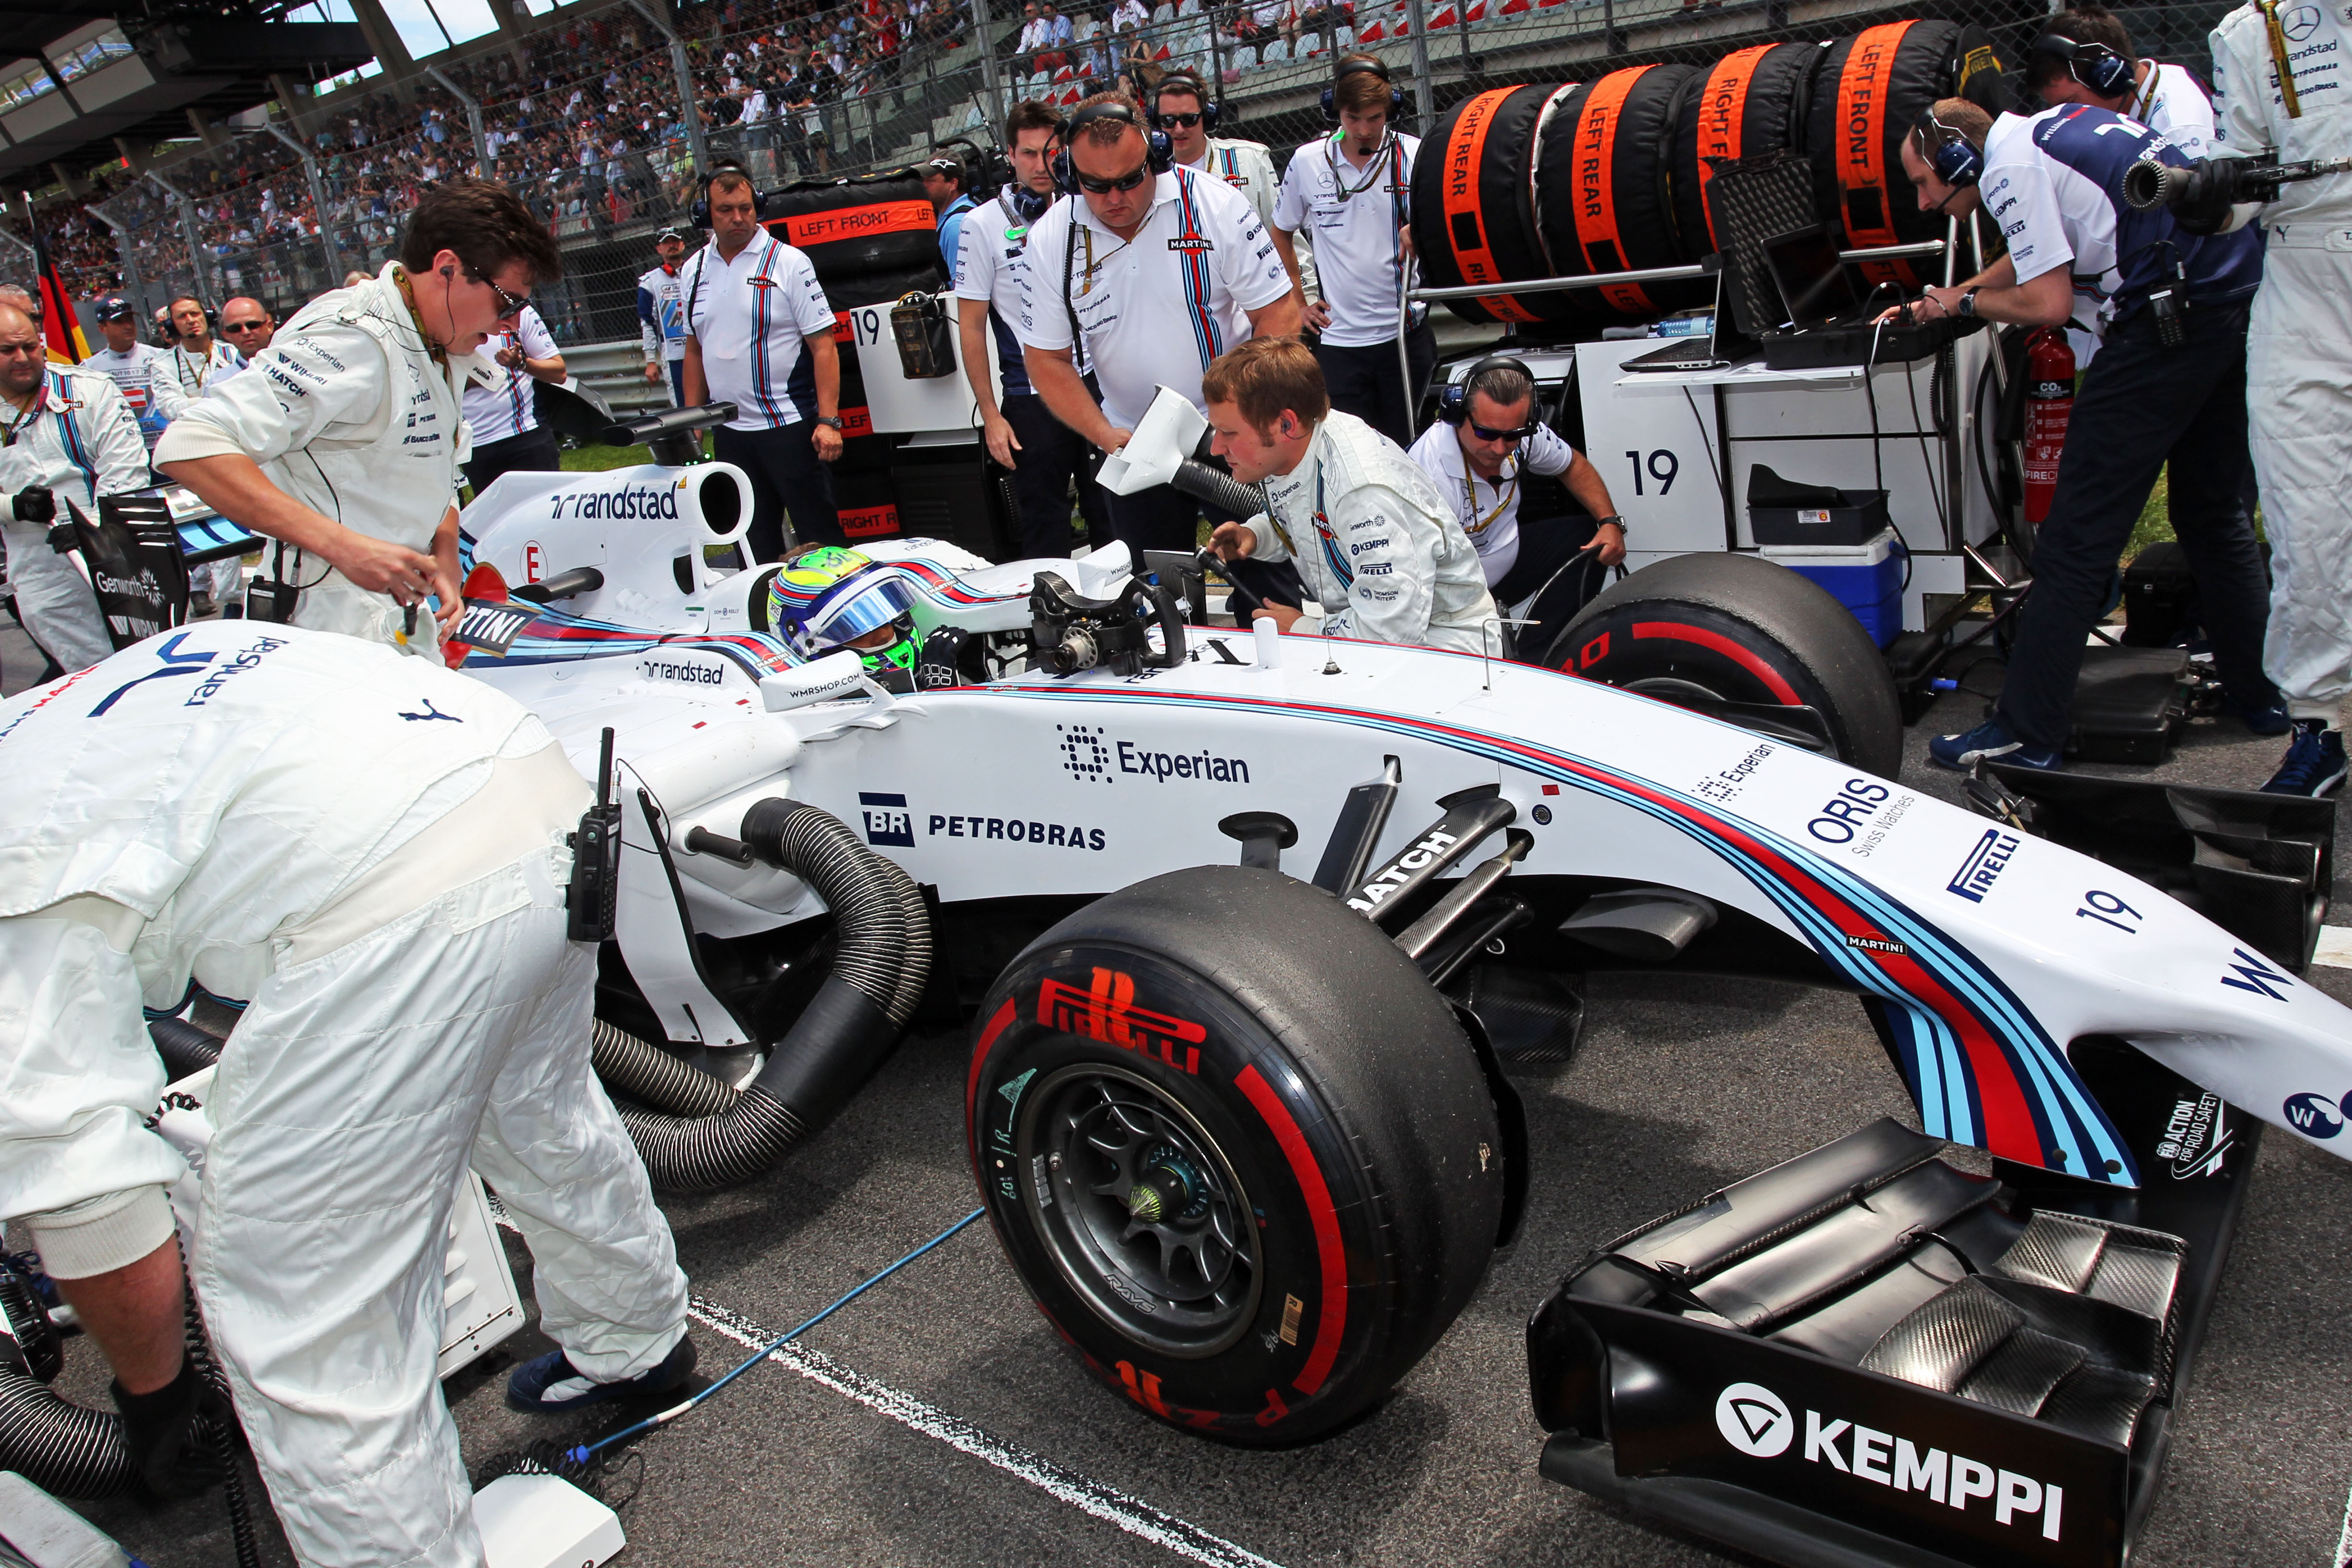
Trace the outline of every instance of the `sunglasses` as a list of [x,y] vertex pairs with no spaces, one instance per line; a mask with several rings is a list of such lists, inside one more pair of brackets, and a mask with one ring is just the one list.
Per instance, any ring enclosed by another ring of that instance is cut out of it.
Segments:
[[1159,117],[1162,125],[1189,129],[1200,123],[1203,117],[1202,113],[1195,111],[1187,113],[1163,113]]
[[257,321],[225,323],[222,330],[230,333],[238,333],[262,331],[266,323]]
[[1516,428],[1498,429],[1471,423],[1468,427],[1476,439],[1493,442],[1497,441],[1516,443],[1530,438],[1543,427],[1538,420]]
[[506,290],[486,275],[469,266],[467,270],[470,279],[489,288],[496,297],[499,307],[498,319],[502,320],[518,317],[531,302],[528,295],[516,295]]
[[1100,195],[1133,190],[1150,176],[1150,161],[1148,157],[1145,162],[1125,176],[1112,179],[1098,179],[1082,174],[1076,176],[1079,185],[1087,193]]

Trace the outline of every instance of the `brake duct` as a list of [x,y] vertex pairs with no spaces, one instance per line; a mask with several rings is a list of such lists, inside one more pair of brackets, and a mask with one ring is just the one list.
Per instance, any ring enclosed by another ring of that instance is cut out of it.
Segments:
[[874,853],[837,818],[808,803],[768,798],[747,809],[739,832],[751,857],[799,877],[820,895],[836,921],[836,951],[833,970],[781,1040],[754,1080],[738,1091],[651,1045],[601,1021],[595,1026],[593,1066],[610,1088],[657,1110],[621,1106],[621,1116],[657,1190],[700,1191],[737,1184],[761,1174],[817,1131],[868,1079],[897,1043],[928,984],[932,952],[929,914],[920,894],[895,863]]

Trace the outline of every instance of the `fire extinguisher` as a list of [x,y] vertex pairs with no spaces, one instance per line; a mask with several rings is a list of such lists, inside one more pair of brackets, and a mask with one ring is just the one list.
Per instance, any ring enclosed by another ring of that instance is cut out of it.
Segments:
[[2034,331],[2026,343],[2027,383],[2023,443],[2024,514],[2028,522],[2038,526],[2047,516],[2054,495],[2061,458],[2074,401],[2076,362],[2063,329],[2044,328]]

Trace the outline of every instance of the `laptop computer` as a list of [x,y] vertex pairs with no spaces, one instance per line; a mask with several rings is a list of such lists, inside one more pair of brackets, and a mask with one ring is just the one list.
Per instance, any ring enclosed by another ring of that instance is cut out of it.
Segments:
[[1852,322],[1863,316],[1865,307],[1840,258],[1838,246],[1829,226],[1818,223],[1767,239],[1763,246],[1766,265],[1778,288],[1787,314],[1781,331],[1802,331]]
[[1724,274],[1718,266],[1714,272],[1717,297],[1708,332],[1677,338],[1665,345],[1627,359],[1620,364],[1620,372],[1672,372],[1705,370],[1729,367],[1748,344],[1732,322],[1725,308]]

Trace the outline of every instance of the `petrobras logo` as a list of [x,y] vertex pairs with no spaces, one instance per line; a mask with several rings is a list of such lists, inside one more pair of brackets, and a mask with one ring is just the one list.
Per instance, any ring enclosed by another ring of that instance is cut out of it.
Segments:
[[1980,902],[2021,845],[2017,835],[1998,829],[1986,829],[1948,882],[1948,891],[1971,902]]
[[1776,1392],[1755,1383],[1734,1383],[1722,1389],[1714,1406],[1718,1433],[1736,1452],[1753,1458],[1772,1459],[1786,1456],[1895,1491],[1918,1494],[1959,1512],[1990,1513],[1998,1527],[2037,1531],[2048,1542],[2062,1540],[2064,1488],[2021,1473],[1843,1419],[1827,1420],[1815,1409],[1796,1413]]
[[671,520],[677,517],[678,485],[663,486],[629,485],[614,489],[586,489],[557,492],[550,497],[550,521],[572,520]]

